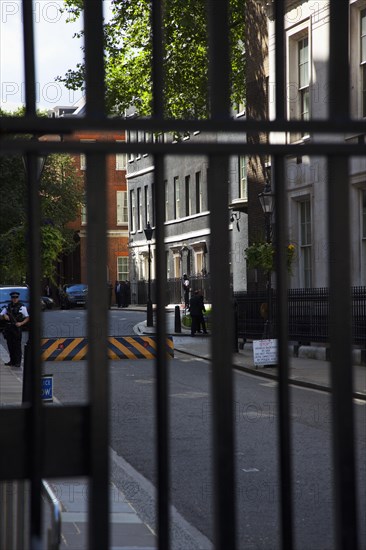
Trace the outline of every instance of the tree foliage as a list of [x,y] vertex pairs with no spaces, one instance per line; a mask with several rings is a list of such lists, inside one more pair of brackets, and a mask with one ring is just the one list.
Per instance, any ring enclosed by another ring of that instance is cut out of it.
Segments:
[[[49,155],[47,159],[39,186],[39,190],[41,210],[41,235],[42,271],[44,277],[53,278],[57,260],[65,253],[71,252],[74,246],[74,232],[66,227],[69,222],[75,220],[80,211],[80,207],[83,200],[83,182],[77,174],[73,159],[68,155]],[[27,212],[27,193],[24,163],[20,156],[0,155],[0,193],[2,198],[0,202],[0,281],[10,283],[18,283],[25,280],[27,271],[27,245],[28,241]]]
[[[208,61],[206,0],[164,0],[164,24],[165,46],[164,62],[165,76],[165,116],[172,118],[188,118],[197,119],[207,117],[209,111],[208,94]],[[108,112],[122,115],[132,105],[141,116],[149,116],[152,108],[152,59],[150,13],[152,0],[112,0],[112,17],[104,23],[106,99]],[[244,101],[245,79],[244,35],[244,20],[245,2],[241,0],[230,0],[231,87],[231,98],[234,105]],[[85,66],[81,63],[57,79],[65,83],[67,87],[74,90],[84,88]],[[64,0],[66,10],[73,21],[82,15],[82,0]],[[83,30],[75,36],[82,38]]]

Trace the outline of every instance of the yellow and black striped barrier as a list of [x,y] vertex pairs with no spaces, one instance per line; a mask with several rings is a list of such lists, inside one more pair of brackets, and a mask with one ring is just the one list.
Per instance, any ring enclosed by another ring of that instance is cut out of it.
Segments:
[[[113,360],[120,359],[152,359],[156,357],[157,347],[156,338],[153,336],[127,336],[123,337],[108,337],[108,357]],[[87,338],[73,338],[49,338],[41,340],[41,352],[43,361],[80,361],[87,358],[87,353],[88,343]],[[174,358],[174,346],[172,337],[168,336],[166,340],[167,354]]]

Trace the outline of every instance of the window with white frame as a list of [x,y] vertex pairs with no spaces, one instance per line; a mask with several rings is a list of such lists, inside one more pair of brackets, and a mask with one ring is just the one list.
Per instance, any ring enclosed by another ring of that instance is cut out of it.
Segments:
[[[129,130],[127,133],[127,142],[129,143],[133,143],[137,141],[137,132],[135,131]],[[128,162],[132,162],[134,160],[135,156],[135,155],[133,152],[129,152],[128,155]]]
[[195,173],[195,181],[196,201],[196,213],[200,213],[202,210],[202,188],[201,177],[201,173],[200,171]]
[[[137,142],[138,144],[145,143],[145,133],[142,131],[137,131],[136,134],[137,138]],[[141,158],[141,150],[138,150],[136,154],[136,160],[142,159]]]
[[136,213],[135,194],[135,190],[131,190],[130,193],[130,231],[133,232],[136,230],[136,217],[135,219]]
[[167,179],[164,183],[165,191],[165,221],[168,221],[169,219],[169,199],[168,188],[169,188]]
[[310,288],[312,285],[312,234],[311,211],[311,206],[310,199],[299,202],[300,214],[300,264],[302,281],[302,285],[306,288]]
[[151,185],[151,210],[149,211],[151,216],[150,218],[150,222],[152,226],[155,226],[155,202],[154,198],[155,194],[155,186],[154,181]]
[[119,256],[121,257],[117,257],[117,280],[120,281],[124,281],[129,279],[129,260],[128,256]]
[[186,175],[188,176],[185,176],[185,216],[190,216],[192,213],[191,195],[190,186],[190,175]]
[[168,249],[166,252],[166,267],[167,279],[171,278],[170,277],[170,252]]
[[81,225],[86,225],[87,223],[87,213],[86,198],[86,194],[84,191],[83,197],[83,201],[81,205],[80,215],[81,221]]
[[138,189],[137,187],[137,230],[141,230],[142,228],[142,194],[140,186]]
[[174,275],[175,278],[180,278],[182,277],[181,262],[181,257],[179,252],[175,252],[173,255]]
[[[127,164],[127,157],[126,153],[117,153],[116,156],[116,161],[115,170],[117,171],[121,171],[126,170]],[[115,142],[119,143],[123,142],[122,140],[118,140]]]
[[[80,170],[85,171],[86,169],[86,156],[84,153],[80,153]],[[81,139],[80,142],[85,143],[89,143],[94,142],[97,140],[93,139]]]
[[[145,132],[144,138],[144,142],[147,143],[149,143],[153,141],[153,133],[151,132]],[[144,157],[148,156],[148,153],[144,153],[143,155]]]
[[246,200],[247,200],[247,158],[244,156],[240,156],[239,159],[239,198]]
[[86,169],[86,155],[82,153],[80,153],[80,170],[85,171]]
[[[310,66],[310,43],[308,23],[307,22],[292,30],[288,38],[288,54],[289,58],[288,71],[287,95],[288,103],[288,112],[289,118],[293,119],[308,120],[310,117],[310,93],[311,73]],[[299,140],[305,134],[291,134],[291,141]]]
[[81,223],[82,225],[86,225],[87,223],[87,208],[85,202],[81,207]]
[[117,191],[116,194],[117,217],[117,225],[125,224],[128,223],[128,210],[127,191]]
[[361,114],[363,118],[366,117],[366,9],[360,10],[360,68],[361,72],[360,76],[361,88],[360,87],[361,95]]
[[299,113],[300,114],[299,118],[302,120],[309,120],[309,42],[308,35],[298,41],[298,69]]
[[192,243],[192,248],[194,252],[193,261],[193,266],[195,274],[200,275],[204,275],[206,272],[206,256],[207,248],[206,243],[202,241],[198,243]]
[[144,211],[145,213],[144,222],[146,228],[147,224],[150,220],[150,197],[148,185],[145,185],[144,190],[144,200],[145,206]]
[[200,275],[203,273],[204,267],[204,254],[203,250],[200,250],[195,252],[195,272]]
[[179,177],[177,176],[175,177],[174,178],[174,219],[179,219],[180,217],[180,184]]

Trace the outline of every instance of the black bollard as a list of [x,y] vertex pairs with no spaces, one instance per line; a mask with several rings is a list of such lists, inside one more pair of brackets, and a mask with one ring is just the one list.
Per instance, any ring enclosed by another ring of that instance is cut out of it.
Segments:
[[181,333],[181,321],[180,310],[180,306],[178,305],[176,306],[175,307],[175,333]]

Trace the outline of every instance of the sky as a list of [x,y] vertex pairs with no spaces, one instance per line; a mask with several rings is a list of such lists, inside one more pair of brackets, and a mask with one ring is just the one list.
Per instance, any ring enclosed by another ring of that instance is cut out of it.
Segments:
[[[67,70],[75,68],[77,63],[82,61],[82,39],[72,38],[74,33],[82,29],[82,19],[75,23],[66,23],[66,15],[60,13],[59,9],[63,4],[62,0],[33,0],[36,69],[37,95],[37,109],[51,109],[57,106],[63,106],[74,105],[82,96],[80,91],[69,91],[59,82],[55,82],[55,76],[63,76]],[[12,111],[25,104],[22,26],[21,0],[0,0],[0,83],[1,95],[0,108],[6,111]],[[103,1],[105,14],[108,14],[109,1]]]

